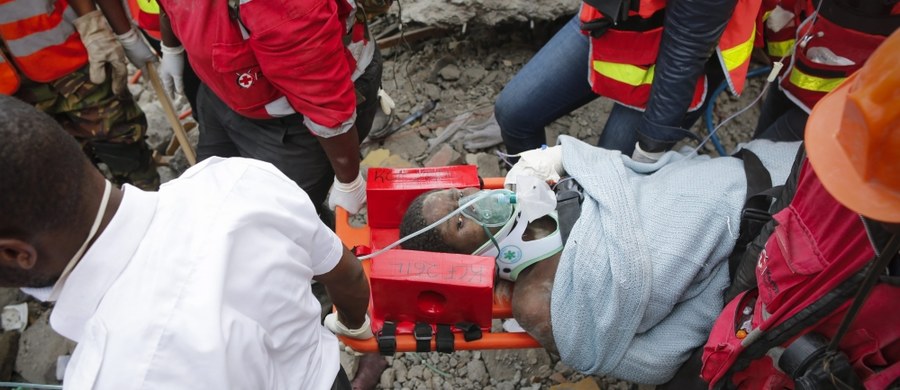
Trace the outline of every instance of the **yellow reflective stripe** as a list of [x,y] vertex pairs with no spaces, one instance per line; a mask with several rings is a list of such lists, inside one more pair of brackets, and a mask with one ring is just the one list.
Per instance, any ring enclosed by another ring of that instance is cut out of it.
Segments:
[[730,71],[740,66],[749,60],[752,52],[755,33],[755,25],[754,28],[747,40],[733,47],[721,51],[722,57],[725,63],[726,69]]
[[137,0],[138,5],[141,11],[145,13],[152,14],[159,14],[159,6],[156,0]]
[[846,78],[833,78],[829,79],[812,76],[804,73],[795,67],[794,67],[790,74],[789,81],[793,84],[805,90],[827,93],[839,86]]
[[765,22],[768,18],[772,12],[771,10],[765,12],[762,18],[762,21]]
[[634,65],[599,61],[593,61],[593,67],[595,71],[608,78],[633,86],[648,85],[652,83],[654,76],[655,64],[648,69],[644,69]]
[[771,41],[767,42],[766,46],[766,50],[769,55],[776,57],[784,57],[790,55],[795,42],[795,40],[793,39],[782,41]]

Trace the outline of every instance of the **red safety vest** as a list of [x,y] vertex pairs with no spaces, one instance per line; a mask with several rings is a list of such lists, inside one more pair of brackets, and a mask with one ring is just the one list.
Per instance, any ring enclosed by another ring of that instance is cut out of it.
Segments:
[[[767,55],[774,61],[778,61],[784,58],[784,63],[788,63],[795,41],[795,37],[798,22],[796,17],[799,13],[797,7],[797,0],[764,0],[758,16],[757,23],[757,47],[763,48]],[[785,17],[791,15],[790,21],[785,25],[777,29],[773,29],[775,16],[772,21],[770,19],[774,13],[777,18]]]
[[39,82],[50,82],[76,70],[85,65],[88,60],[87,52],[71,21],[77,17],[65,0],[0,0],[3,10],[0,14],[0,38],[12,58],[0,58],[0,93],[11,95],[17,91],[20,83],[18,71],[31,80]]
[[[641,110],[645,109],[648,101],[655,70],[655,64],[663,31],[662,14],[666,4],[666,0],[641,0],[637,10],[630,10],[628,22],[634,24],[637,28],[617,29],[615,25],[596,37],[591,37],[589,82],[594,92],[612,99],[621,104]],[[739,94],[743,89],[753,47],[755,28],[755,16],[758,12],[761,0],[739,0],[731,19],[719,41],[717,52],[732,93]],[[706,88],[706,76],[698,80],[689,110],[695,110],[702,105]],[[582,24],[604,18],[598,9],[582,3],[580,18]]]
[[[807,112],[824,96],[839,85],[851,74],[860,69],[874,50],[885,40],[886,36],[870,34],[844,27],[820,13],[813,23],[807,23],[800,25],[802,21],[798,19],[797,37],[802,41],[795,48],[790,69],[780,77],[780,85],[785,94],[796,104]],[[853,61],[853,65],[843,66],[824,64],[815,61],[809,56],[812,48],[827,48],[835,54]],[[815,12],[815,5],[806,1],[806,15]],[[900,8],[895,7],[891,15],[898,15]]]

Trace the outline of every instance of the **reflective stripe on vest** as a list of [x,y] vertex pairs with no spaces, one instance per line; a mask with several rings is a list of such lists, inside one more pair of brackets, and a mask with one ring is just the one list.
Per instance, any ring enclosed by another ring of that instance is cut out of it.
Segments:
[[158,3],[154,0],[137,0],[138,6],[140,10],[145,13],[152,14],[160,14],[160,9]]
[[[785,95],[800,108],[807,112],[824,96],[842,83],[848,76],[862,67],[870,55],[887,37],[868,33],[842,26],[823,13],[818,14],[814,22],[798,23],[797,37],[805,37],[806,43],[803,47],[796,47],[789,70],[780,77],[780,86]],[[811,55],[812,49],[827,50],[834,54],[850,61],[849,65],[840,65],[817,62]],[[875,17],[868,19],[874,24],[891,20],[881,17]],[[807,9],[815,9],[814,3],[807,1]],[[807,20],[812,20],[810,16]]]
[[735,46],[726,49],[722,49],[721,52],[723,64],[729,73],[749,61],[750,57],[752,53],[755,34],[755,27],[747,40]]
[[[74,27],[70,21],[75,19],[76,15],[65,0],[13,0],[2,3],[3,18],[4,22],[0,23],[0,36],[8,49],[16,68],[30,79],[39,82],[50,82],[87,64],[87,53]],[[1,82],[7,90],[7,81],[5,77]],[[50,11],[48,12],[35,12],[39,9]]]
[[791,51],[795,43],[795,39],[791,39],[784,41],[770,41],[766,42],[766,51],[769,56],[778,58],[785,57],[791,54]]
[[800,88],[811,91],[828,93],[841,84],[847,77],[833,78],[822,78],[809,75],[803,72],[795,67],[791,72],[789,78],[790,83]]
[[[610,26],[605,30],[595,31],[591,38],[589,81],[593,91],[627,106],[639,109],[646,108],[655,71],[655,63],[662,34],[662,23],[649,19],[641,19],[632,11],[629,28],[621,25]],[[733,93],[739,93],[743,88],[753,46],[755,31],[755,17],[759,10],[760,0],[740,0],[717,47],[717,53]],[[583,2],[579,17],[585,29],[591,25],[602,24],[603,14]],[[702,105],[706,82],[701,77],[689,108],[695,109]],[[657,0],[643,0],[639,7],[641,11],[654,10],[658,12],[662,4]],[[589,36],[591,31],[585,31]]]
[[593,61],[593,69],[603,76],[633,86],[650,85],[653,81],[655,70],[655,64],[646,69],[633,65],[599,61]]
[[9,62],[3,57],[2,53],[0,53],[0,94],[7,95],[13,95],[18,89],[20,82],[19,78],[15,70]]

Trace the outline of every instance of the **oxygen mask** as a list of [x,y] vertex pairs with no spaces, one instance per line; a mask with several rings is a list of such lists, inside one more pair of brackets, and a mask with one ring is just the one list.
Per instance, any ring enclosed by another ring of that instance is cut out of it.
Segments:
[[498,227],[503,226],[512,218],[515,211],[516,198],[516,194],[511,191],[505,190],[484,190],[460,198],[459,203],[461,207],[461,213],[466,217],[475,221],[485,227]]

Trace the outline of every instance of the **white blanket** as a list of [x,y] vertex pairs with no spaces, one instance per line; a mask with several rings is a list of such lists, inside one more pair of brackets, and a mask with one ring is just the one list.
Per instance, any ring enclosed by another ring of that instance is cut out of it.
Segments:
[[[705,342],[712,323],[723,306],[722,293],[728,282],[726,259],[735,245],[746,188],[743,161],[735,158],[690,157],[674,152],[667,153],[655,164],[637,163],[618,152],[597,148],[567,136],[561,136],[564,169],[583,186],[586,194],[581,213],[566,244],[555,279],[551,300],[551,317],[554,337],[563,362],[585,373],[613,376],[638,383],[659,384],[671,378],[693,349]],[[747,146],[756,153],[770,171],[774,184],[782,184],[788,175],[799,144],[755,141]]]

